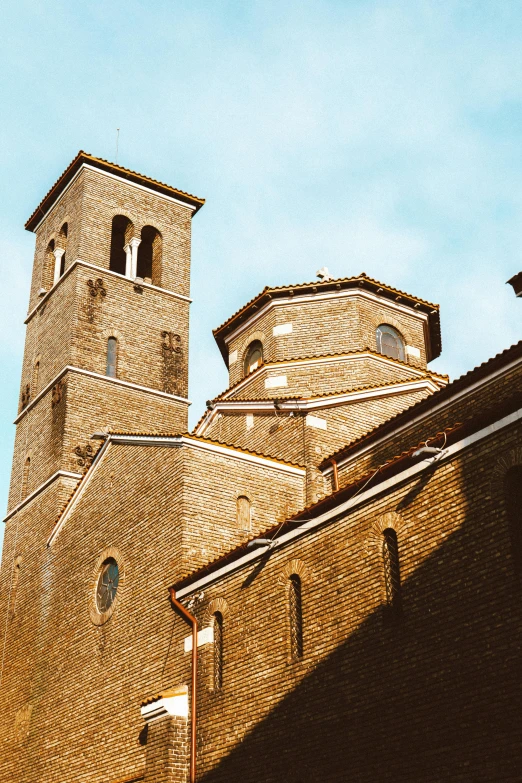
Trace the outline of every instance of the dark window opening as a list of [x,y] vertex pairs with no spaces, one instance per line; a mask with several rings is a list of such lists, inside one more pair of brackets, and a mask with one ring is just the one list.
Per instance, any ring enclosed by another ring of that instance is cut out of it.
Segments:
[[108,338],[107,357],[106,375],[110,377],[117,377],[117,339],[113,337]]
[[302,598],[301,579],[297,574],[292,574],[289,580],[289,608],[291,658],[295,661],[303,658],[303,630],[302,607]]
[[504,494],[508,519],[509,529],[511,540],[513,563],[516,575],[519,581],[522,581],[522,465],[516,465],[509,469],[505,475],[504,484]]
[[126,272],[126,262],[127,256],[125,248],[132,236],[133,228],[131,221],[123,215],[116,215],[112,221],[110,259],[109,269],[124,276]]
[[383,549],[384,571],[388,617],[397,621],[402,615],[402,603],[399,556],[398,541],[396,531],[388,527],[383,533]]
[[161,235],[153,226],[144,226],[141,232],[141,241],[138,248],[137,265],[137,276],[156,285],[160,285],[161,275]]
[[112,558],[108,558],[103,564],[98,580],[96,595],[96,603],[98,611],[101,613],[107,612],[114,602],[119,582],[119,570],[117,562]]
[[213,634],[214,632],[214,690],[220,690],[223,686],[223,616],[219,611],[214,614]]
[[254,340],[248,347],[245,355],[244,364],[244,372],[246,376],[263,364],[263,344],[258,340]]
[[64,251],[61,257],[60,262],[60,270],[59,275],[60,277],[64,274],[66,266],[66,252],[68,232],[68,224],[64,223],[59,233],[59,247],[63,248]]
[[378,351],[382,354],[401,361],[405,361],[405,352],[403,339],[397,330],[386,324],[381,324],[376,331],[376,338]]
[[29,476],[30,472],[31,462],[31,458],[28,456],[25,461],[23,470],[22,485],[22,499],[25,498],[28,493]]
[[46,250],[42,278],[42,286],[47,292],[53,286],[55,262],[55,258],[54,254],[55,244],[54,240],[51,240],[48,245]]

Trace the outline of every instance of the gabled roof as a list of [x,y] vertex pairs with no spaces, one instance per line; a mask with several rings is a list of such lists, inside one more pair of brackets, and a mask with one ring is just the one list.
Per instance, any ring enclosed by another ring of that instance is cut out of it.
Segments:
[[331,460],[340,461],[362,446],[366,446],[378,439],[393,432],[398,427],[407,424],[409,420],[414,418],[447,400],[457,393],[462,391],[496,371],[508,365],[513,361],[522,357],[522,340],[483,363],[472,369],[430,396],[412,405],[326,458],[318,467],[322,470],[331,467]]
[[[326,512],[333,511],[344,502],[358,495],[363,499],[362,490],[370,489],[399,474],[413,464],[426,463],[425,457],[415,455],[416,451],[427,443],[444,451],[468,436],[519,410],[522,403],[522,393],[514,394],[499,407],[494,399],[488,410],[479,416],[471,415],[465,422],[458,421],[433,434],[424,441],[417,443],[401,453],[389,459],[376,470],[372,468],[369,472],[356,480],[316,502],[306,507],[282,523],[275,524],[249,537],[249,541],[258,538],[264,538],[274,540],[293,529],[298,528],[322,516]],[[177,591],[190,585],[202,578],[242,558],[249,551],[248,540],[182,578],[173,586]],[[429,463],[426,469],[431,469],[433,464]]]
[[369,277],[363,272],[358,276],[284,286],[276,287],[266,287],[256,296],[226,320],[223,324],[213,331],[214,336],[228,368],[228,350],[224,339],[241,324],[248,320],[262,307],[273,299],[300,296],[359,288],[373,293],[393,301],[398,301],[407,306],[420,310],[428,315],[430,351],[429,361],[435,358],[441,353],[441,342],[439,306],[379,282]]
[[123,167],[100,158],[95,157],[81,150],[48,192],[25,224],[25,228],[29,231],[34,231],[38,224],[74,177],[82,165],[86,164],[115,175],[137,184],[141,185],[159,193],[173,197],[194,207],[194,214],[203,206],[205,200]]

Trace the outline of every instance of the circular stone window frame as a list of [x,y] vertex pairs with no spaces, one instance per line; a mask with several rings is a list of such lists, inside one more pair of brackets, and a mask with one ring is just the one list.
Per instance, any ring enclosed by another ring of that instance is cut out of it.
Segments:
[[[122,595],[124,591],[125,569],[123,559],[119,550],[114,547],[107,547],[100,555],[97,559],[92,574],[89,585],[89,612],[92,623],[97,626],[105,624],[113,615],[122,599]],[[100,612],[97,605],[97,591],[98,583],[102,568],[105,562],[110,558],[114,559],[118,567],[119,580],[116,594],[112,603],[108,610],[104,612]]]

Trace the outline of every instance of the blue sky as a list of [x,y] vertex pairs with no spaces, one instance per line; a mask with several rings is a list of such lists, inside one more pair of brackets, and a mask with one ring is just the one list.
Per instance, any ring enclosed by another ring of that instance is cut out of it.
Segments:
[[226,372],[210,331],[266,285],[290,284],[313,279],[318,268],[326,264],[335,276],[366,274],[441,305],[443,354],[431,367],[455,377],[521,338],[522,304],[504,282],[522,267],[522,4],[508,0],[496,3],[477,0],[281,1],[167,0],[78,2],[6,0],[2,10],[0,161],[0,254],[4,280],[0,320],[0,505],[5,509],[10,467],[34,237],[22,228],[27,217],[79,149],[114,160],[116,127],[121,127],[119,163],[208,199],[193,225],[190,397],[194,424],[207,400],[226,387]]

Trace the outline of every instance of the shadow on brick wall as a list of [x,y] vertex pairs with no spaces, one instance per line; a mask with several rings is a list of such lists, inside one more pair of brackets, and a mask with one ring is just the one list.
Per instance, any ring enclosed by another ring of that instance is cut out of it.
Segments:
[[[423,562],[403,586],[404,623],[394,628],[384,623],[383,608],[379,609],[308,675],[214,769],[201,777],[203,783],[241,782],[246,783],[289,783],[410,781],[416,783],[423,781],[522,781],[522,595],[513,576],[508,535],[503,514],[468,510],[466,522]],[[251,700],[255,700],[255,680],[253,676]]]

